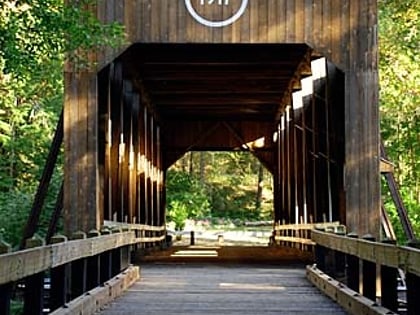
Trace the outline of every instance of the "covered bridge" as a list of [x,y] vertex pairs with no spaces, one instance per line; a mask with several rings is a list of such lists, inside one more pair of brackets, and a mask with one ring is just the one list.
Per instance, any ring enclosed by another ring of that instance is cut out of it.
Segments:
[[128,1],[99,1],[92,9],[104,22],[119,21],[126,27],[128,45],[122,49],[93,52],[89,56],[97,67],[81,70],[75,65],[68,64],[65,75],[65,107],[64,111],[65,159],[64,211],[67,231],[99,229],[104,219],[160,225],[164,222],[164,174],[168,167],[189,150],[250,150],[267,168],[274,177],[274,216],[277,222],[296,223],[301,216],[306,221],[339,220],[352,231],[379,236],[380,198],[377,48],[377,14],[376,1],[233,0],[227,1],[176,0]]
[[[420,304],[416,296],[420,283],[420,250],[381,243],[380,151],[378,101],[377,0],[96,0],[86,7],[103,22],[118,21],[126,27],[127,43],[125,47],[87,52],[89,67],[67,62],[65,70],[65,96],[63,122],[65,157],[63,204],[64,231],[72,240],[60,235],[51,238],[46,246],[28,239],[27,249],[0,255],[0,313],[9,314],[11,297],[16,283],[24,283],[24,314],[43,314],[46,301],[43,291],[45,274],[50,279],[49,310],[55,314],[92,314],[139,278],[138,267],[129,266],[131,253],[166,247],[165,207],[165,171],[187,151],[242,150],[251,152],[272,174],[274,183],[273,238],[281,254],[279,260],[307,251],[307,256],[318,264],[305,269],[310,281],[352,314],[393,314],[401,309],[397,293],[397,276],[405,276],[408,314],[420,314]],[[219,284],[216,299],[221,304],[226,290],[248,290],[256,300],[251,309],[276,311],[284,306],[296,307],[284,294],[296,286],[299,271],[276,272],[273,268],[262,277],[261,270],[244,269],[247,276],[274,281],[290,279],[289,286],[273,287],[254,282],[240,287],[218,281],[235,275],[232,269],[222,276],[212,270],[194,273],[199,284]],[[132,292],[143,292],[144,287],[161,288],[159,295],[169,294],[167,278],[159,269],[145,282],[140,282]],[[179,283],[197,284],[194,279],[174,277],[175,292],[179,293]],[[126,299],[136,312],[142,309],[131,296]],[[169,300],[160,304],[167,309],[176,310]],[[247,295],[237,295],[238,300],[249,302]],[[312,229],[320,222],[324,232]],[[144,293],[142,303],[152,302]],[[300,304],[310,309],[312,301]],[[250,254],[263,256],[254,248]],[[331,305],[330,312],[339,311]],[[111,223],[113,228],[103,229]],[[105,314],[118,314],[111,310]]]

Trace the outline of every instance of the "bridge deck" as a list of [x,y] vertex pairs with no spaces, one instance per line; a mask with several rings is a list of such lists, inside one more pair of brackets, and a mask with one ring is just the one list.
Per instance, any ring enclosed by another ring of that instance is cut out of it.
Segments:
[[141,267],[141,280],[134,285],[120,298],[107,307],[101,314],[105,315],[134,314],[151,314],[155,315],[164,314],[237,314],[246,315],[265,314],[303,314],[307,315],[332,314],[347,314],[339,306],[324,296],[306,280],[304,268],[296,266],[254,265],[188,264],[146,264]]

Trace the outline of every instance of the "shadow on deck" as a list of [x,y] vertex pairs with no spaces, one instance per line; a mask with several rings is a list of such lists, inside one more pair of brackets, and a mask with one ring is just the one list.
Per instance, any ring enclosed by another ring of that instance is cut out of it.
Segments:
[[275,264],[310,263],[314,261],[313,253],[309,252],[304,252],[296,248],[259,246],[219,246],[215,244],[213,245],[207,245],[175,246],[161,251],[149,252],[139,252],[136,256],[136,262],[142,263],[147,262],[163,262],[167,263],[171,262],[178,263],[217,263],[270,263]]

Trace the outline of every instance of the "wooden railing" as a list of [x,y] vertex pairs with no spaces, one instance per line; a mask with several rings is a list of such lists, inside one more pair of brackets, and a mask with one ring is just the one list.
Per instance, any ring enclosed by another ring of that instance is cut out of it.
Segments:
[[167,227],[163,226],[153,226],[141,224],[130,224],[118,222],[110,221],[104,221],[104,226],[112,229],[113,228],[129,229],[135,232],[137,240],[137,243],[146,244],[150,244],[159,243],[165,240],[166,234],[165,232]]
[[[38,315],[50,312],[54,314],[61,314],[60,309],[67,308],[70,303],[96,288],[114,283],[115,290],[119,291],[121,286],[127,285],[127,280],[122,281],[111,280],[130,266],[132,249],[139,244],[147,244],[151,247],[162,243],[165,239],[165,227],[141,226],[114,223],[111,228],[106,228],[100,232],[92,231],[88,233],[78,232],[72,235],[72,240],[67,241],[67,237],[59,235],[53,237],[51,245],[44,245],[42,240],[34,238],[27,241],[27,249],[14,252],[8,252],[0,255],[0,314],[9,315],[11,299],[20,290],[15,289],[23,286],[23,315]],[[112,290],[112,286],[103,292],[101,299],[108,299]],[[44,291],[46,279],[49,279],[48,301]],[[134,280],[136,272],[129,272],[129,279]],[[96,305],[101,301],[95,301]]]
[[[420,300],[418,295],[420,288],[420,250],[412,247],[395,245],[392,241],[377,242],[369,235],[359,239],[355,234],[342,235],[312,230],[312,241],[316,243],[316,265],[307,267],[308,278],[329,296],[338,302],[352,314],[396,314],[400,312],[411,315],[420,314]],[[400,269],[405,274],[406,292],[406,305],[401,308],[401,297],[398,291],[398,279]]]
[[273,240],[279,245],[298,248],[302,250],[308,251],[312,251],[313,247],[316,243],[312,241],[311,236],[312,230],[317,229],[336,231],[344,231],[345,234],[345,227],[338,222],[325,222],[323,223],[293,224],[288,224],[276,225],[273,232]]

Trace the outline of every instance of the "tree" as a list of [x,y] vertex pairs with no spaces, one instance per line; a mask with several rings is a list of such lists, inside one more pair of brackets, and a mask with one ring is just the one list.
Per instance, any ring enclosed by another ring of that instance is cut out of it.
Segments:
[[[0,226],[7,241],[16,244],[21,236],[21,229],[27,217],[38,181],[45,162],[46,156],[63,102],[63,70],[65,57],[75,59],[80,51],[99,48],[110,45],[119,45],[124,39],[122,27],[115,23],[103,24],[83,8],[92,2],[87,0],[77,1],[78,5],[65,5],[64,0],[24,0],[20,1],[3,1],[0,5],[0,175]],[[53,206],[54,200],[61,183],[61,165],[54,177],[46,207],[47,213]],[[48,221],[49,215],[44,215],[42,222]]]
[[[267,180],[263,166],[250,152],[203,152],[195,153],[189,152],[182,158],[169,170],[167,178],[167,199],[169,220],[173,220],[175,213],[179,215],[184,208],[189,219],[201,219],[206,217],[243,220],[253,220],[270,219],[272,211],[272,200],[271,181]],[[199,204],[202,210],[204,205],[205,212],[194,210]],[[185,165],[189,163],[188,172]]]
[[172,169],[167,172],[167,183],[166,187],[168,192],[167,197],[167,208],[168,220],[174,222],[177,229],[183,229],[186,218],[197,219],[204,219],[210,215],[210,202],[204,186],[201,183],[198,177],[185,172],[181,170]]
[[[380,0],[379,5],[380,31],[380,90],[381,130],[388,156],[395,164],[395,174],[399,184],[403,198],[411,219],[417,231],[417,235],[420,235],[420,162],[419,158],[420,154],[420,56],[418,52],[420,48],[420,0],[402,0],[398,1],[386,0]],[[399,224],[395,211],[392,206],[388,195],[386,199],[387,208],[391,210],[391,215],[394,219],[394,226]]]

